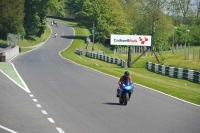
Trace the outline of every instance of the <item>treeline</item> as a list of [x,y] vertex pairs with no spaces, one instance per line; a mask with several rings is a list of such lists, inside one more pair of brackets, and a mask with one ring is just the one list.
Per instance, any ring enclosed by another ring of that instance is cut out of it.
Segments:
[[6,39],[8,33],[19,34],[23,37],[27,37],[30,36],[35,35],[40,37],[44,32],[46,25],[46,16],[52,12],[56,13],[60,15],[65,15],[63,14],[64,10],[63,8],[60,4],[61,0],[0,0],[0,38],[5,39]]
[[162,45],[171,46],[174,44],[185,44],[185,43],[196,46],[200,46],[200,0],[0,0],[0,38],[6,39],[7,33],[14,33],[22,35],[22,37],[34,35],[40,36],[44,33],[46,22],[46,18],[48,15],[69,17],[73,18],[77,21],[79,26],[85,27],[91,30],[95,35],[95,41],[99,41],[110,38],[110,34],[127,34],[150,35],[153,37],[152,45],[159,47]]
[[130,34],[147,35],[151,35],[153,39],[152,45],[159,47],[164,45],[169,46],[175,44],[182,44],[186,43],[194,46],[200,45],[200,20],[199,16],[200,10],[200,5],[199,0],[139,0],[66,0],[66,9],[68,10],[68,14],[76,19],[79,25],[92,29],[94,24],[95,38],[100,41],[103,38],[110,38],[110,34]]

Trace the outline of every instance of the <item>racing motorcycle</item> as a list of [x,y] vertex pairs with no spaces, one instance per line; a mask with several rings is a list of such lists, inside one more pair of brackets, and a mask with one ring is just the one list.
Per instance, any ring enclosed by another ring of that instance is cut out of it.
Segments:
[[133,91],[134,86],[128,81],[126,82],[128,83],[122,83],[121,85],[121,89],[120,87],[121,91],[119,93],[118,98],[119,96],[119,101],[120,105],[125,104],[123,105],[127,105],[127,103],[130,99],[131,95]]

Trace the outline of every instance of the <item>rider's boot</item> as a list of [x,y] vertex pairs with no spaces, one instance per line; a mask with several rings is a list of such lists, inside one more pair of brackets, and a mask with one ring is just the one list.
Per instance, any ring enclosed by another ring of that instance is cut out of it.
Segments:
[[120,88],[118,86],[117,93],[117,97],[119,97],[120,92]]

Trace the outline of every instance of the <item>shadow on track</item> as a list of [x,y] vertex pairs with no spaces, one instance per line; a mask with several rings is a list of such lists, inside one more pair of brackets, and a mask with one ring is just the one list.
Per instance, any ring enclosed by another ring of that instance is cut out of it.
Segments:
[[121,105],[119,103],[115,103],[107,102],[108,103],[104,103],[102,104],[111,105]]

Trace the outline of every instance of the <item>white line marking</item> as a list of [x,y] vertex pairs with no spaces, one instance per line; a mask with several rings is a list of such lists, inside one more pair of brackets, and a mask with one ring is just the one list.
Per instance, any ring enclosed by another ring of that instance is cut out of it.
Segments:
[[34,102],[37,102],[37,99],[33,99]]
[[23,87],[15,81],[12,79],[5,73],[1,70],[0,71],[1,72],[8,78],[17,85],[21,88],[25,90],[26,91],[24,88],[25,87]]
[[65,133],[61,128],[57,127],[56,129],[61,133]]
[[40,108],[41,108],[41,105],[40,104],[36,104],[37,107]]
[[[141,86],[151,90],[162,94],[170,97],[178,100],[186,103],[200,107],[200,105],[193,103],[187,101],[173,96],[160,91],[156,90],[153,89],[139,84],[136,85]],[[135,82],[135,84],[136,84],[136,83]]]
[[45,110],[42,110],[40,111],[44,114],[48,114]]
[[31,93],[30,97],[34,97]]
[[18,133],[14,131],[5,127],[0,125],[0,129],[1,128],[8,131],[12,133]]
[[51,118],[47,118],[51,123],[55,123],[53,119]]
[[18,77],[19,77],[25,88],[24,89],[26,92],[31,93],[29,89],[19,74],[14,65],[10,62],[14,69]]
[[[200,107],[200,105],[187,101],[173,96],[160,91],[156,90],[152,88],[150,88],[146,86],[144,86],[140,84],[135,83],[133,83],[137,85],[151,90],[162,94],[170,97],[183,102],[190,104],[195,106]],[[64,59],[69,61],[77,65],[90,69],[98,72],[112,77],[119,79],[120,78],[107,74],[95,69],[82,65],[75,62],[66,58],[64,58],[60,53],[60,56]]]

